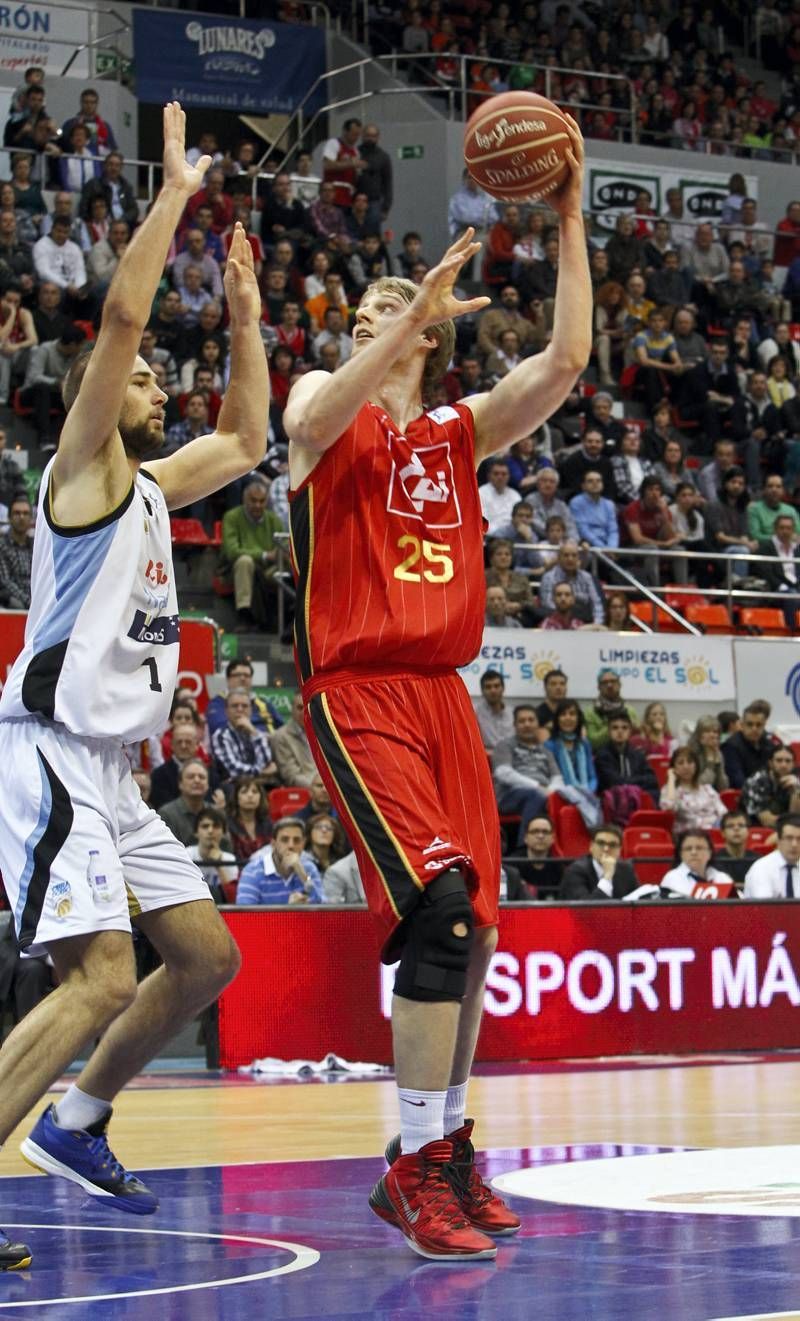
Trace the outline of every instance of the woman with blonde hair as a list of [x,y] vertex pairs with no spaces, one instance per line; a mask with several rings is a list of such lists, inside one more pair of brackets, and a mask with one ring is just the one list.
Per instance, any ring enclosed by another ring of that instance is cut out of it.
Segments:
[[633,734],[630,741],[632,746],[643,752],[648,756],[666,757],[671,756],[677,742],[670,730],[664,704],[655,700],[646,706],[639,730]]
[[721,729],[719,720],[713,715],[699,717],[692,734],[688,741],[688,746],[696,755],[700,768],[700,773],[698,783],[711,785],[719,793],[729,788],[729,781],[725,771],[721,750]]

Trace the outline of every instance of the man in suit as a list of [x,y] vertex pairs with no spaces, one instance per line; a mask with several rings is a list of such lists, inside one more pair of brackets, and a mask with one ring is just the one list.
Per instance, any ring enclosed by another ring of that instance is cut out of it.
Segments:
[[767,582],[768,591],[784,594],[786,599],[782,606],[787,626],[794,632],[794,616],[800,604],[800,546],[795,527],[794,514],[780,514],[775,520],[772,537],[758,541],[757,554],[771,557],[772,563],[758,562],[753,566],[755,574]]
[[615,823],[596,826],[591,833],[591,843],[589,853],[573,861],[564,871],[558,896],[559,900],[585,900],[622,899],[640,886],[631,863],[620,861],[622,842],[622,831]]
[[800,898],[800,816],[790,814],[781,817],[777,824],[777,846],[775,850],[755,861],[745,877],[744,899],[782,898]]

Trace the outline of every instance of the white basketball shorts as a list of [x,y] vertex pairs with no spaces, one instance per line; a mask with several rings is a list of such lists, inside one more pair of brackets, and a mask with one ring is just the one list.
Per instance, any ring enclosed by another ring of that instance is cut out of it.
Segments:
[[34,718],[0,722],[0,866],[21,949],[28,954],[43,954],[50,941],[107,930],[131,931],[131,917],[167,906],[198,900],[213,901],[202,875],[162,819],[143,803],[120,742],[74,736],[63,727]]

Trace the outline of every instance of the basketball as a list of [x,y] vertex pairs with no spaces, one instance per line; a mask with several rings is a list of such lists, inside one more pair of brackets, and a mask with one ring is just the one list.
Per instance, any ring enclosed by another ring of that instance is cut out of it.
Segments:
[[538,201],[555,192],[566,179],[569,168],[565,156],[570,143],[566,121],[558,108],[549,100],[536,94],[523,91],[509,91],[486,100],[471,116],[465,128],[464,155],[467,170],[475,182],[495,199],[513,202]]

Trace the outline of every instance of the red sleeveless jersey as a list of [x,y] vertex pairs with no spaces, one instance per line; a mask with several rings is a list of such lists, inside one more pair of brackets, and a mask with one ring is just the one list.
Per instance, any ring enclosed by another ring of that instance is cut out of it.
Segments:
[[303,682],[328,671],[366,667],[442,669],[460,667],[473,659],[481,645],[485,608],[482,514],[475,471],[473,416],[465,405],[444,406],[418,416],[403,434],[381,407],[366,403],[340,438],[324,453],[311,475],[289,496],[292,555],[298,594],[295,625],[297,665]]

